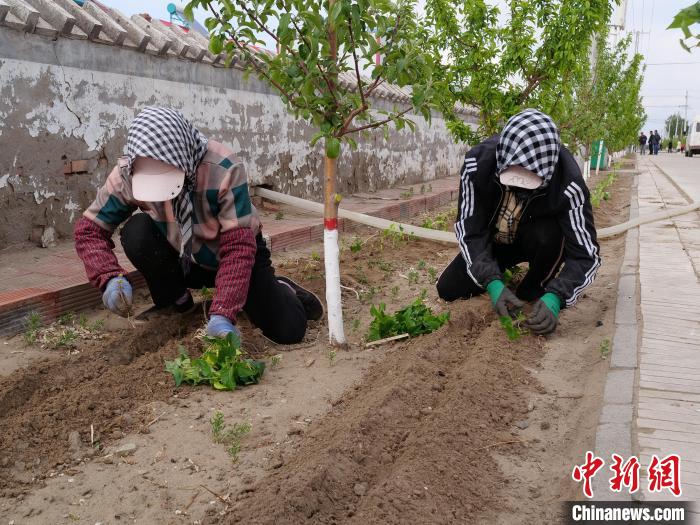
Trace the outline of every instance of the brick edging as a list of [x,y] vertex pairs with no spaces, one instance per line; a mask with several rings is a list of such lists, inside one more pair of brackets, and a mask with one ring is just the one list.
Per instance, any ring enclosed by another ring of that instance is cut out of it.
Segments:
[[[0,336],[11,336],[21,332],[25,329],[27,315],[34,311],[40,314],[44,325],[53,322],[61,315],[68,312],[77,312],[101,305],[101,294],[86,281],[71,284],[53,289],[48,289],[39,287],[23,291],[16,299],[7,299],[0,303]],[[458,190],[456,184],[454,189],[442,190],[429,195],[417,195],[404,201],[393,202],[367,214],[396,221],[409,219],[429,210],[437,208],[457,199]],[[303,247],[309,243],[323,240],[323,221],[319,216],[318,224],[301,226],[292,230],[270,235],[268,239],[272,252],[292,248]],[[127,277],[135,288],[145,286],[145,281],[138,271],[128,272]],[[340,231],[351,231],[350,221],[340,219],[339,226]],[[4,294],[11,297],[11,293]]]

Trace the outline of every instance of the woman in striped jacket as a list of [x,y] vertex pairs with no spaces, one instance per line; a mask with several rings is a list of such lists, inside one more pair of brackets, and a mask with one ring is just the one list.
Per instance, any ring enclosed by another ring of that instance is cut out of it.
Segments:
[[[455,229],[461,251],[442,273],[437,284],[440,297],[448,301],[471,297],[487,291],[498,315],[512,315],[523,307],[525,302],[534,302],[534,307],[525,324],[536,335],[553,332],[557,325],[560,309],[574,305],[594,278],[601,262],[588,190],[572,154],[561,145],[558,129],[550,117],[534,109],[527,109],[511,117],[500,135],[492,137],[471,149],[466,155],[462,173]],[[522,262],[528,262],[528,270],[514,293],[503,284],[503,271]]]
[[131,312],[132,288],[114,254],[113,233],[121,226],[120,238],[125,254],[146,279],[155,306],[146,314],[178,314],[191,310],[194,305],[189,289],[216,287],[207,328],[209,336],[223,337],[230,333],[240,336],[236,318],[242,310],[269,339],[285,344],[302,341],[309,320],[319,320],[324,312],[319,298],[287,278],[276,276],[262,232],[262,225],[249,196],[248,183],[243,164],[227,146],[203,136],[181,113],[169,108],[147,107],[137,115],[128,130],[126,156],[121,157],[92,203],[75,226],[75,246],[91,283],[102,291],[104,305],[115,314],[126,316]]

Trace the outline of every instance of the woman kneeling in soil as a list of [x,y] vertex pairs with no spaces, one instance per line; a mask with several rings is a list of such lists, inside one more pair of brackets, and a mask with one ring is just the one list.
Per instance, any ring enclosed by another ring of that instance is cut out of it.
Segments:
[[[578,166],[570,152],[561,145],[558,129],[550,117],[534,109],[527,109],[510,118],[500,135],[492,137],[470,150],[466,155],[462,171],[458,205],[458,216],[455,228],[461,252],[445,269],[438,280],[437,287],[440,297],[448,301],[475,296],[487,291],[498,315],[513,315],[523,307],[525,302],[537,301],[525,324],[535,334],[547,334],[556,328],[560,309],[573,305],[594,279],[601,262],[588,190]],[[513,294],[505,285],[501,277],[504,270],[522,262],[527,262],[530,268]]]
[[244,166],[229,148],[205,137],[177,111],[167,108],[147,107],[135,119],[128,129],[127,156],[121,157],[94,201],[75,226],[75,245],[91,283],[103,291],[103,302],[108,309],[121,316],[129,315],[132,305],[132,289],[113,252],[112,234],[118,226],[126,221],[121,231],[121,241],[125,254],[146,280],[155,306],[148,312],[183,313],[192,310],[194,303],[188,288],[216,287],[211,310],[206,334],[222,338],[232,332],[241,337],[235,320],[242,309],[269,339],[287,345],[301,341],[305,333],[308,320],[319,320],[323,314],[322,304],[316,296],[287,278],[275,276],[268,249],[262,236],[260,219],[250,200]]

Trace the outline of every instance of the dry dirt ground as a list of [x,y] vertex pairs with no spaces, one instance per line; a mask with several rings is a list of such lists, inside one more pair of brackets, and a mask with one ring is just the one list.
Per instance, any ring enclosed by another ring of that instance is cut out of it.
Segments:
[[[105,319],[105,327],[76,342],[75,348],[43,349],[27,345],[21,336],[0,342],[0,523],[32,524],[306,523],[560,523],[560,501],[578,497],[579,491],[570,479],[571,468],[593,444],[607,362],[600,349],[612,336],[614,303],[623,243],[619,238],[601,243],[604,263],[594,284],[576,307],[563,312],[558,333],[548,338],[526,336],[515,342],[508,341],[485,297],[448,304],[437,299],[433,278],[456,254],[456,246],[393,238],[371,230],[358,230],[357,236],[345,235],[342,263],[345,312],[350,349],[333,352],[325,343],[325,324],[312,323],[304,343],[287,348],[270,343],[243,320],[244,347],[251,355],[267,358],[268,366],[261,384],[221,393],[205,387],[175,387],[163,363],[177,355],[179,344],[194,352],[201,347],[196,331],[204,324],[200,310],[177,322],[157,319],[142,323],[113,318],[102,311],[93,312],[86,320]],[[433,311],[451,310],[451,322],[433,334],[368,349],[362,341],[370,322],[369,305],[384,302],[390,312],[411,302],[423,291]],[[311,246],[296,253],[275,254],[279,274],[292,276],[319,294],[323,287],[321,246]],[[598,227],[625,221],[628,215],[630,174],[623,174],[595,214]],[[213,442],[210,419],[220,410],[228,424],[250,422],[252,430],[242,438],[238,460],[233,462],[224,446]],[[114,453],[124,444],[132,448],[125,456]],[[147,295],[140,293],[139,308],[148,307]]]

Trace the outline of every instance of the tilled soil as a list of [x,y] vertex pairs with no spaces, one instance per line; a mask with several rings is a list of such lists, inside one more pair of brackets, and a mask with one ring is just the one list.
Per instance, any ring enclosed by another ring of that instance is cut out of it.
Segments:
[[317,426],[307,434],[305,440],[283,467],[243,494],[227,522],[284,523],[302,523],[308,520],[318,523],[432,523],[463,522],[474,513],[494,504],[503,481],[490,452],[495,447],[518,449],[523,443],[511,434],[513,419],[527,413],[527,399],[522,388],[533,382],[525,367],[539,359],[542,353],[542,342],[534,338],[515,343],[505,341],[486,304],[481,303],[479,308],[464,302],[451,309],[453,317],[446,328],[397,347]]
[[[177,342],[184,338],[183,325],[167,324],[157,320],[152,320],[134,328],[121,337],[104,344],[98,343],[82,350],[79,354],[43,359],[17,371],[0,382],[0,418],[2,425],[0,436],[0,487],[8,496],[59,466],[91,452],[80,447],[70,447],[69,434],[75,431],[80,435],[80,443],[103,442],[111,437],[111,429],[118,427],[120,433],[138,428],[143,422],[121,416],[146,403],[166,400],[173,395],[173,382],[163,369],[163,360],[177,355]],[[202,318],[191,315],[190,322]],[[98,431],[91,434],[91,426]]]
[[[187,387],[176,389],[162,362],[175,356],[180,343],[192,351],[200,347],[194,331],[203,324],[200,310],[177,324],[159,319],[111,331],[105,341],[81,344],[77,355],[57,355],[30,364],[0,379],[0,501],[0,512],[20,523],[124,522],[149,523],[352,523],[523,523],[555,523],[560,520],[558,500],[576,498],[569,469],[593,443],[607,361],[599,353],[600,342],[612,336],[612,318],[622,238],[603,243],[604,267],[580,304],[563,313],[558,333],[546,339],[529,336],[508,342],[485,297],[447,304],[437,300],[432,279],[454,256],[457,248],[421,240],[401,240],[370,230],[360,230],[357,238],[364,240],[360,251],[342,250],[345,326],[351,344],[349,351],[330,351],[325,342],[325,325],[313,322],[304,343],[287,348],[272,344],[243,321],[244,347],[256,356],[282,354],[280,367],[269,366],[261,385],[230,393]],[[451,322],[433,334],[365,351],[362,340],[370,322],[369,305],[385,302],[390,312],[411,302],[423,290],[434,311],[451,310]],[[208,419],[214,409],[224,412],[228,421],[252,421],[254,430],[243,440],[240,460],[232,464],[223,447],[212,444]],[[323,262],[306,252],[275,257],[278,273],[291,276],[323,297]],[[608,200],[595,213],[599,227],[627,220],[630,176],[619,179]],[[140,444],[135,456],[104,465],[100,457],[125,439]],[[100,447],[90,447],[91,437]]]

